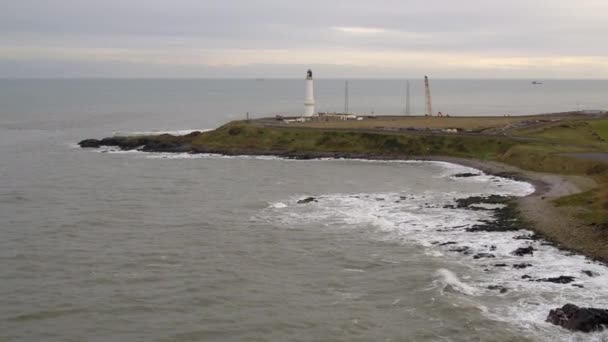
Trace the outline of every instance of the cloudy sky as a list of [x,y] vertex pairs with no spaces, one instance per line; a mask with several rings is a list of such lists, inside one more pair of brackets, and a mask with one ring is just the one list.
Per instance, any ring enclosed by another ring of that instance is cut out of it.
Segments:
[[319,77],[406,78],[429,74],[437,78],[608,78],[608,0],[308,0],[304,1],[282,0],[0,0],[0,77],[300,77],[309,65]]

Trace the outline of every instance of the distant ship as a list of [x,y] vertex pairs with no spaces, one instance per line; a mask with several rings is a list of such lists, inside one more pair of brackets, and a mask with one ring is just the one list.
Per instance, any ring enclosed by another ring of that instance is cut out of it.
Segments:
[[544,83],[536,81],[532,81],[532,84],[535,85],[541,85]]

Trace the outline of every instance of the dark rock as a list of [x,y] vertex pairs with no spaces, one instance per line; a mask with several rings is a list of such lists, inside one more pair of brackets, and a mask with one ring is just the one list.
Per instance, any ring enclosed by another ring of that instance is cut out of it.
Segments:
[[592,277],[599,276],[599,274],[591,271],[589,270],[584,270],[581,272],[587,275],[587,276]]
[[386,199],[382,198],[375,198],[376,201],[383,201]]
[[603,331],[608,323],[608,310],[595,308],[582,308],[572,304],[566,304],[561,308],[557,308],[549,312],[546,321],[555,325],[558,325],[569,330],[574,331],[587,332],[585,333]]
[[573,287],[584,288],[584,286],[580,284],[572,284]]
[[490,290],[496,290],[500,292],[501,293],[505,293],[509,290],[508,289],[503,287],[504,286],[495,285],[491,285],[487,287]]
[[529,275],[524,275],[520,278],[523,279],[530,279],[533,278]]
[[489,196],[473,196],[465,198],[456,199],[456,203],[458,208],[467,208],[471,209],[470,206],[474,204],[483,204],[481,203],[490,204],[507,204],[511,199],[510,197],[495,195],[491,195]]
[[523,235],[516,236],[512,239],[521,240],[539,240],[540,238],[538,235],[534,234],[527,234]]
[[492,266],[497,267],[506,267],[509,265],[502,263],[498,263],[500,264],[495,264]]
[[490,253],[479,253],[473,256],[474,259],[487,258],[495,258],[495,255]]
[[558,276],[560,277],[555,277],[538,279],[535,281],[540,282],[550,282],[560,284],[567,284],[573,282],[575,279],[575,277],[571,276]]
[[443,246],[457,244],[456,242],[450,241],[448,242],[440,243],[439,246]]
[[477,232],[481,231],[488,232],[494,232],[515,231],[528,228],[524,222],[520,221],[516,204],[511,197],[493,195],[486,197],[472,197],[456,200],[457,208],[464,208],[470,210],[489,210],[479,207],[471,207],[471,205],[483,203],[486,204],[504,204],[504,208],[491,209],[494,214],[494,220],[481,220],[479,224],[476,224],[471,227],[464,229],[469,232]]
[[304,204],[313,202],[317,202],[317,200],[313,197],[308,197],[297,201],[298,204]]
[[491,245],[490,248],[491,251],[494,251],[498,248],[494,245]]
[[527,246],[529,247],[521,247],[512,252],[511,254],[518,256],[531,255],[533,255],[534,248],[531,246]]
[[470,247],[466,246],[461,246],[463,247],[458,247],[450,249],[449,251],[457,252],[461,253],[465,255],[469,255],[472,253],[472,249]]
[[454,175],[453,176],[453,177],[460,178],[466,178],[471,177],[480,176],[480,174],[470,173],[459,173]]
[[97,148],[101,147],[101,141],[96,139],[86,139],[84,140],[83,140],[78,143],[80,147],[85,148]]
[[528,267],[531,267],[532,265],[533,264],[525,263],[521,263],[519,264],[515,264],[514,263],[513,268],[520,269],[524,269]]

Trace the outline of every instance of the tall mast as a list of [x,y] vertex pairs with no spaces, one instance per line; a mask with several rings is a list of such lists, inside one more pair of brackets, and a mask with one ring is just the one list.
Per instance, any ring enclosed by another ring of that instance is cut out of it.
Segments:
[[409,79],[406,84],[406,101],[405,114],[409,116],[410,114],[411,116],[411,112],[410,95],[410,84]]
[[425,109],[426,115],[431,116],[433,115],[430,88],[429,81],[427,76],[425,76],[425,92],[426,104]]

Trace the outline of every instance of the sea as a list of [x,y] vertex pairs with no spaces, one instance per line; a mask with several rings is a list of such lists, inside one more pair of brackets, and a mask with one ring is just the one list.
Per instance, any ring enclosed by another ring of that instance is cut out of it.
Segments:
[[[539,241],[515,239],[531,231],[468,232],[466,228],[495,219],[494,207],[454,208],[458,198],[493,195],[524,196],[534,191],[532,184],[485,174],[465,166],[431,161],[294,160],[266,157],[147,153],[78,148],[78,140],[122,134],[179,133],[215,128],[231,120],[279,115],[299,115],[303,108],[304,80],[144,80],[65,79],[59,80],[0,80],[0,341],[607,341],[608,333],[576,334],[545,322],[549,310],[567,304],[608,308],[608,267]],[[435,110],[452,115],[515,115],[582,110],[608,109],[608,81],[544,80],[542,85],[531,85],[532,80],[430,80]],[[359,115],[405,115],[405,80],[349,80],[349,110]],[[316,80],[315,88],[319,111],[344,110],[344,80]],[[423,106],[423,81],[411,80],[411,114],[421,114]],[[575,277],[571,284],[559,284],[535,280],[563,276]],[[533,245],[534,255],[515,256],[513,250]],[[478,176],[463,178],[455,175],[468,172]]]

